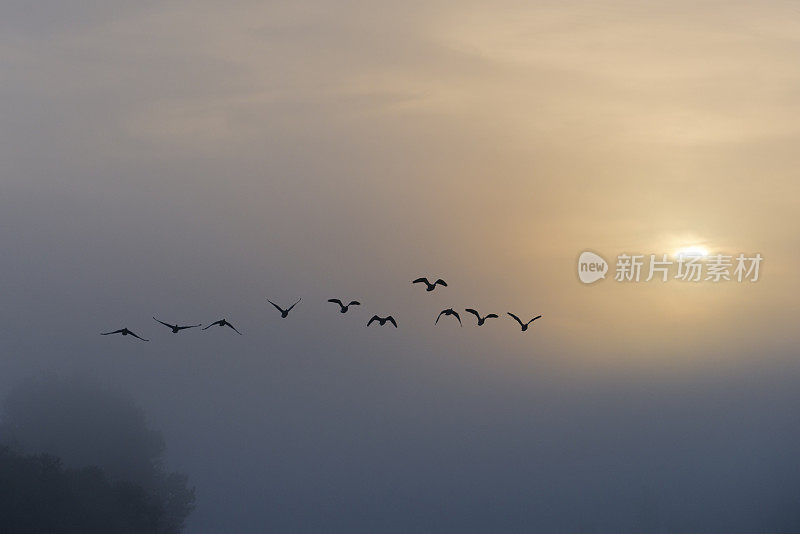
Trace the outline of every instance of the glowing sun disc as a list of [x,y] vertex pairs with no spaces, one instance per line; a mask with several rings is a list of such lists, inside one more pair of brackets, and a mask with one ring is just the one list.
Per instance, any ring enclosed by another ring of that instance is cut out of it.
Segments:
[[676,251],[675,257],[703,257],[708,255],[709,251],[705,248],[701,246],[687,246],[689,247],[684,247]]

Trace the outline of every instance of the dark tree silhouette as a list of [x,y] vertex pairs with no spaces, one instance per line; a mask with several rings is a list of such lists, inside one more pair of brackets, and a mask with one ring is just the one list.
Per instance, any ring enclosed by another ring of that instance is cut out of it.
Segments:
[[65,469],[60,459],[49,455],[23,455],[13,452],[7,447],[0,447],[0,528],[4,532],[19,534],[49,533],[54,534],[94,534],[117,533],[144,534],[169,532],[163,528],[165,511],[162,503],[138,485],[123,481],[111,482],[100,468]]
[[[130,532],[154,532],[161,534],[172,534],[181,532],[185,519],[193,510],[194,490],[187,486],[187,477],[183,474],[165,472],[162,461],[165,446],[161,434],[149,428],[140,409],[126,398],[95,385],[51,378],[22,383],[6,399],[0,426],[0,441],[17,453],[50,455],[59,459],[67,470],[79,470],[92,466],[100,471],[115,491],[142,492],[147,501],[158,509],[158,519],[154,530],[130,530]],[[104,532],[129,532],[125,530],[108,529]],[[71,471],[69,476],[77,476]]]

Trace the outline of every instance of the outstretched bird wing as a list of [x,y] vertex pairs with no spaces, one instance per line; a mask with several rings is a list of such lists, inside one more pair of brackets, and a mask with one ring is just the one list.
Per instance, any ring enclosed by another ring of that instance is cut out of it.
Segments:
[[343,306],[342,300],[333,298],[332,299],[328,299],[328,302],[335,303],[336,303],[340,306]]
[[147,339],[145,339],[139,336],[133,332],[129,330],[128,329],[128,333],[132,336],[143,341],[150,341]]
[[442,315],[443,314],[448,310],[442,310],[438,315],[436,320],[435,323],[436,324],[438,324],[438,321]]
[[194,328],[202,325],[198,324],[196,325],[192,325],[178,326],[176,327],[178,330]]
[[234,331],[240,335],[242,335],[232,324],[226,321],[225,321],[224,325],[229,327],[234,330]]
[[509,316],[513,317],[522,327],[524,324],[517,316],[510,312],[507,312]]
[[424,277],[420,277],[412,281],[413,284],[420,283],[424,283],[427,285],[429,285],[429,283],[428,279]]
[[370,319],[367,324],[367,326],[369,326],[375,321],[380,319],[377,315],[373,315]]
[[356,305],[360,305],[362,304],[358,301],[357,301],[354,300],[349,302],[348,306]]
[[458,313],[454,311],[452,313],[457,319],[461,327],[462,326],[463,326],[461,319]]
[[438,284],[443,285],[441,286],[447,287],[447,283],[443,280],[441,279],[437,279],[434,283],[433,285],[435,286]]
[[157,318],[153,317],[153,319],[161,324],[170,328],[178,328],[177,325],[174,326],[159,320]]
[[124,329],[120,329],[113,331],[102,333],[99,335],[109,335],[121,333],[126,329],[122,328]]
[[271,300],[267,299],[269,303],[273,305],[276,309],[282,313],[285,311],[279,306],[273,302]]
[[393,317],[391,316],[389,316],[385,319],[389,322],[396,328],[398,327],[397,323]]
[[221,323],[221,319],[220,321],[216,321],[209,324],[205,327],[201,329],[204,330],[205,330],[213,326],[222,324]]
[[287,313],[293,309],[302,299],[302,298],[299,299],[286,310]]
[[494,318],[498,318],[498,315],[493,313],[486,315],[487,316],[483,319]]
[[530,320],[527,324],[529,324],[542,317],[542,315],[538,315]]
[[465,309],[465,311],[474,315],[479,320],[480,320],[480,316],[478,312],[474,309]]

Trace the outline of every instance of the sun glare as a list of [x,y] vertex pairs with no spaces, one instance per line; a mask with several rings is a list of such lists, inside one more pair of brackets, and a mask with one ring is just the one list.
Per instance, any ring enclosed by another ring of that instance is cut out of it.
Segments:
[[695,245],[683,247],[677,250],[674,255],[676,257],[703,257],[708,255],[709,253],[707,249],[701,246]]

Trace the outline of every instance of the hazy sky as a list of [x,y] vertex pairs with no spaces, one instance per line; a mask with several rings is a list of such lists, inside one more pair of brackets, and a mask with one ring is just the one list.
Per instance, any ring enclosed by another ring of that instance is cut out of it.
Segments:
[[[786,528],[796,520],[800,483],[797,379],[800,157],[800,9],[791,2],[151,2],[12,2],[0,7],[0,289],[0,394],[22,378],[47,371],[87,377],[132,393],[166,437],[169,460],[197,485],[198,506],[187,532],[340,531],[527,532],[533,525],[551,531],[598,531]],[[612,260],[621,252],[668,253],[693,244],[715,252],[763,254],[758,283],[579,283],[576,256],[588,248]],[[542,317],[524,336],[507,317],[480,328],[432,324],[437,311],[447,306]],[[151,320],[152,314],[168,322],[207,323],[225,316],[246,334],[211,330],[174,336]],[[430,294],[408,283],[420,275],[446,278],[450,286]],[[124,326],[153,339],[149,344],[96,334]],[[371,313],[395,315],[399,330],[362,327]],[[325,299],[358,298],[365,306],[342,316]],[[284,322],[265,298],[285,304],[305,299]]]

